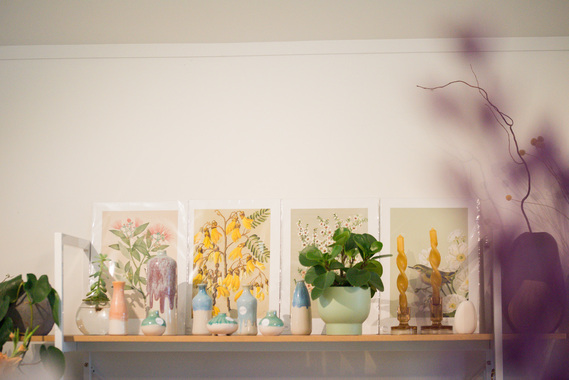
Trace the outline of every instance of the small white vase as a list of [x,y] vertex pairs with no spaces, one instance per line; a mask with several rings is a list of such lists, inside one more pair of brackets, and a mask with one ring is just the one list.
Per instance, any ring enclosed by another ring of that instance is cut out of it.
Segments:
[[474,305],[471,301],[466,300],[460,303],[456,310],[454,318],[454,332],[461,334],[470,334],[475,332],[477,326],[477,322],[476,309]]

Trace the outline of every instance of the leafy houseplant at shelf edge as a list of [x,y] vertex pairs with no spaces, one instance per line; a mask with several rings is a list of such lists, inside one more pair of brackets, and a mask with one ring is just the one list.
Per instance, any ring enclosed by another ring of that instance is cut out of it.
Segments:
[[94,260],[97,270],[90,275],[92,282],[90,289],[80,306],[76,314],[76,323],[81,332],[86,335],[104,335],[108,333],[109,323],[109,319],[110,301],[107,292],[106,283],[103,277],[108,271],[107,267],[105,263],[109,260],[105,254],[99,254],[97,258]]
[[[59,325],[60,300],[56,290],[52,288],[46,275],[42,275],[39,279],[33,274],[28,274],[25,282],[20,275],[0,282],[0,348],[10,339],[13,341],[13,351],[7,354],[0,353],[0,376],[5,375],[12,369],[20,364],[29,348],[32,337],[39,329],[50,330],[54,323]],[[42,364],[55,378],[60,378],[63,374],[65,367],[65,359],[63,354],[57,347],[42,345],[40,349],[40,356]],[[38,322],[42,317],[48,322],[42,327]],[[25,329],[23,333],[20,328]]]
[[352,233],[349,229],[340,227],[334,233],[333,237],[334,243],[330,245],[330,251],[325,253],[313,245],[309,245],[300,252],[299,257],[300,264],[309,268],[305,275],[305,282],[312,285],[311,298],[317,301],[320,316],[326,323],[326,334],[331,335],[360,335],[362,331],[362,324],[368,316],[370,311],[371,299],[376,292],[385,290],[382,281],[383,267],[379,259],[392,255],[378,255],[384,245],[370,234]]

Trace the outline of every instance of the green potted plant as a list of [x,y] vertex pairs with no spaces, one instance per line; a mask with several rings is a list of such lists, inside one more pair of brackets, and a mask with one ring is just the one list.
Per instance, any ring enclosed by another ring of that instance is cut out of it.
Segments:
[[[46,275],[42,275],[39,279],[33,274],[28,274],[25,282],[20,275],[0,282],[0,348],[10,339],[13,341],[13,351],[7,354],[0,353],[0,376],[20,364],[29,348],[33,335],[46,335],[55,323],[59,325],[59,316],[60,300],[56,291],[52,288]],[[42,345],[40,349],[41,362],[54,378],[60,378],[63,374],[65,367],[65,361],[63,353],[57,347]]]
[[385,290],[382,281],[383,267],[378,259],[392,255],[378,255],[384,245],[370,234],[352,233],[349,229],[341,227],[334,232],[333,238],[334,243],[330,245],[330,252],[324,253],[314,245],[309,245],[300,252],[299,259],[301,265],[308,267],[305,276],[305,282],[312,285],[311,298],[317,302],[319,314],[326,324],[326,334],[331,335],[360,335],[362,331],[362,324],[369,315],[371,299],[376,292]]
[[86,335],[104,335],[108,334],[109,322],[110,300],[107,294],[107,289],[106,282],[104,278],[108,273],[106,262],[111,260],[104,254],[99,254],[94,261],[96,271],[89,276],[92,282],[89,291],[77,311],[76,316],[76,323],[81,332]]

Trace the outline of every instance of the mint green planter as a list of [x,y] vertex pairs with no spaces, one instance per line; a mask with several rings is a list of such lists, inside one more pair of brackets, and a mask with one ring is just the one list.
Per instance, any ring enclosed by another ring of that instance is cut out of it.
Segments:
[[362,335],[362,324],[367,318],[370,312],[371,300],[371,293],[369,289],[364,289],[357,287],[331,287],[323,291],[325,292],[317,299],[318,311],[321,318],[326,324],[326,335]]

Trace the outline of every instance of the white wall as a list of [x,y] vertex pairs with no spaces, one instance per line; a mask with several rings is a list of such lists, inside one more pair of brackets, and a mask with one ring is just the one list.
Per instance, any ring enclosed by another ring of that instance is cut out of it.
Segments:
[[[90,239],[93,202],[111,202],[211,199],[400,197],[413,198],[458,197],[447,173],[438,169],[445,160],[453,159],[455,151],[473,151],[469,142],[448,140],[438,127],[443,122],[429,111],[432,94],[415,85],[438,85],[457,79],[472,81],[471,63],[482,85],[498,98],[505,112],[514,118],[519,135],[524,142],[535,134],[535,122],[545,115],[561,125],[569,119],[566,95],[569,91],[569,42],[568,38],[489,40],[484,60],[457,52],[457,40],[418,40],[199,45],[171,45],[0,47],[0,229],[4,237],[0,250],[1,264],[0,275],[33,272],[53,276],[53,233],[59,231]],[[560,128],[561,138],[569,143],[569,130]]]

